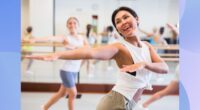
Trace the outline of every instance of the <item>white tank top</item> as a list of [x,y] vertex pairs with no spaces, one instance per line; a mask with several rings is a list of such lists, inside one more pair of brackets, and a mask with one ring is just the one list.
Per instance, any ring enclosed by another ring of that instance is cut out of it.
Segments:
[[[66,61],[61,69],[62,70],[72,72],[79,72],[81,63],[81,60],[66,60]],[[65,36],[67,37],[69,45],[72,45],[78,47],[83,47],[84,43],[84,40],[82,36],[79,36],[80,39],[77,38],[73,36],[69,35]],[[70,49],[65,49],[68,50]]]
[[[120,93],[130,100],[132,100],[133,97],[139,88],[143,88],[151,90],[152,88],[150,83],[151,75],[151,71],[150,71],[146,69],[142,69],[137,71],[136,72],[136,76],[134,76],[130,74],[121,72],[118,77],[118,79],[115,85],[112,90]],[[133,45],[126,41],[120,41],[128,50],[130,52],[131,56],[134,61],[134,63],[145,62],[152,62],[148,46],[143,42],[141,42],[142,46],[140,48]]]

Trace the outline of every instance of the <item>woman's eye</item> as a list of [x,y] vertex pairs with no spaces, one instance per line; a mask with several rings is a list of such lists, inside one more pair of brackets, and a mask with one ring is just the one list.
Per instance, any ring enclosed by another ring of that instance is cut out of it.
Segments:
[[120,23],[119,19],[117,22],[116,20],[116,24],[119,24]]
[[125,19],[129,18],[129,16],[124,16],[124,20]]

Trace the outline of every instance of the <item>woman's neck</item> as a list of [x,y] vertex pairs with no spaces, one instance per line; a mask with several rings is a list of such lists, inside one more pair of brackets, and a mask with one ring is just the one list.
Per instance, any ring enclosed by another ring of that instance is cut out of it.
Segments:
[[71,34],[72,36],[77,37],[78,35],[78,33],[76,32],[70,32],[70,36]]
[[132,36],[134,37],[126,37],[125,40],[130,43],[134,45],[134,46],[141,47],[141,43],[139,38],[136,36]]

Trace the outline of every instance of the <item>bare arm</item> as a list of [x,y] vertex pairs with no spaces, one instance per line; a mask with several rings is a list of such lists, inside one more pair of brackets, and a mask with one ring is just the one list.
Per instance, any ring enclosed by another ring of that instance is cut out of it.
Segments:
[[106,60],[111,59],[117,54],[119,50],[115,45],[116,44],[112,44],[112,45],[103,46],[95,48],[85,47],[73,50],[66,51],[62,52],[58,52],[48,55],[36,55],[26,56],[26,58],[42,60],[47,60],[49,61],[59,59],[70,59],[74,60],[83,59],[93,59]]
[[42,37],[38,37],[36,38],[37,37],[33,38],[34,43],[35,42],[65,42],[65,40],[64,36],[60,35],[61,36],[50,36]]
[[95,48],[84,47],[82,48],[77,49],[70,51],[63,52],[57,53],[58,58],[63,59],[94,59],[105,60],[112,59],[117,52],[119,51],[118,48],[117,48],[113,45],[106,45],[108,46],[103,46]]
[[123,68],[119,69],[123,72],[132,72],[145,68],[151,71],[158,73],[167,73],[168,71],[168,67],[166,63],[162,60],[158,54],[157,54],[152,46],[146,42],[146,44],[147,44],[149,48],[152,61],[152,63],[143,62],[135,63],[137,64],[127,65],[123,65]]
[[168,44],[166,40],[164,39],[163,38],[162,45],[167,46]]
[[157,54],[155,50],[149,43],[145,42],[148,46],[149,48],[152,61],[152,63],[144,63],[144,67],[149,70],[157,73],[168,73],[169,69],[168,66],[162,58]]
[[177,35],[179,35],[179,31],[178,28],[173,25],[169,23],[167,23],[167,26]]

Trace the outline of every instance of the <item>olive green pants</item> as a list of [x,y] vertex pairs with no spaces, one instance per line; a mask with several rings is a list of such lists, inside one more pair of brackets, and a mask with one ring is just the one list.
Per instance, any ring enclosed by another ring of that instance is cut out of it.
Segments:
[[97,106],[97,109],[95,110],[132,110],[133,108],[136,104],[133,100],[131,101],[129,100],[119,93],[114,91],[111,91],[102,98]]

